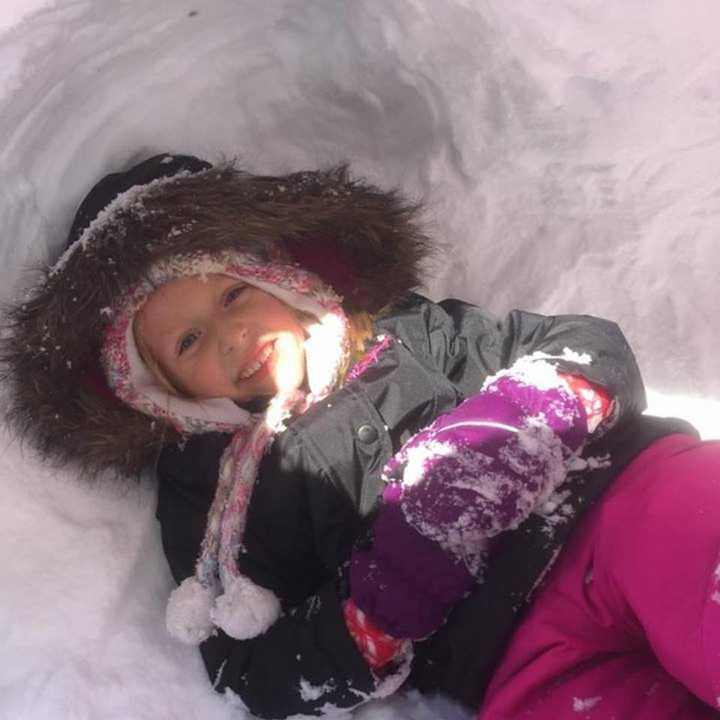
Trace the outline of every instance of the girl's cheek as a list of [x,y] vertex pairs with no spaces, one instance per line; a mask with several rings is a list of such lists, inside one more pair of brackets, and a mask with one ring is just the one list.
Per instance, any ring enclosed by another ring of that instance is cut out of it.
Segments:
[[192,390],[193,388],[196,394],[206,394],[208,383],[208,374],[207,363],[203,362],[196,362],[193,365],[189,374],[189,382],[188,387]]
[[198,364],[196,370],[196,375],[198,382],[202,385],[204,393],[211,397],[221,395],[227,388],[230,378],[230,370],[221,363],[218,358],[205,355]]

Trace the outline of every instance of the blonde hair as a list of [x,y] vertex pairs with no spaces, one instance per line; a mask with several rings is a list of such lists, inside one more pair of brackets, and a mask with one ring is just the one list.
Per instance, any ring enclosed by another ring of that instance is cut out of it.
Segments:
[[373,325],[373,316],[366,312],[360,312],[348,316],[350,353],[346,364],[341,373],[341,385],[344,381],[346,375],[349,370],[365,353],[369,342],[372,338],[374,334]]
[[[154,355],[139,327],[140,323],[134,320],[133,325],[133,336],[140,358],[166,391],[173,395],[188,399],[193,397],[180,388],[179,384],[173,380]],[[137,321],[137,313],[135,319]]]

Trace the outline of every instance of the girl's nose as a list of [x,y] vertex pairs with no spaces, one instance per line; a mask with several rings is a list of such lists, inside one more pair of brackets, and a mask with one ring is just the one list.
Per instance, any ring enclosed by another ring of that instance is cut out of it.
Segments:
[[248,339],[248,329],[244,326],[232,321],[228,319],[224,319],[220,324],[218,331],[220,350],[223,356],[242,350],[247,343]]

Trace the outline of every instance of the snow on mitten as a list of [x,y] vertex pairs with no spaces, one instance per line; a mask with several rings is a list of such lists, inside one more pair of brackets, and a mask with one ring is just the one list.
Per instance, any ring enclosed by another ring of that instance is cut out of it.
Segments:
[[482,568],[488,538],[520,525],[566,479],[566,460],[581,447],[588,433],[583,406],[552,365],[544,361],[524,359],[511,369],[488,379],[483,389],[409,440],[384,469],[388,482],[374,527],[371,544],[354,550],[349,568],[352,600],[384,631],[396,637],[418,639],[430,635],[441,625],[451,606],[471,589]]

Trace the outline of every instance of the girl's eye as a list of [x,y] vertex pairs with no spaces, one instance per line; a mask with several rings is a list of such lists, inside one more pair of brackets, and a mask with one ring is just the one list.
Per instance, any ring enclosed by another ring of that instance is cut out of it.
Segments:
[[180,341],[178,347],[178,355],[181,355],[185,352],[196,342],[199,337],[199,333],[195,332],[190,332],[183,336]]
[[243,284],[234,286],[226,293],[224,301],[225,306],[230,304],[248,287]]

